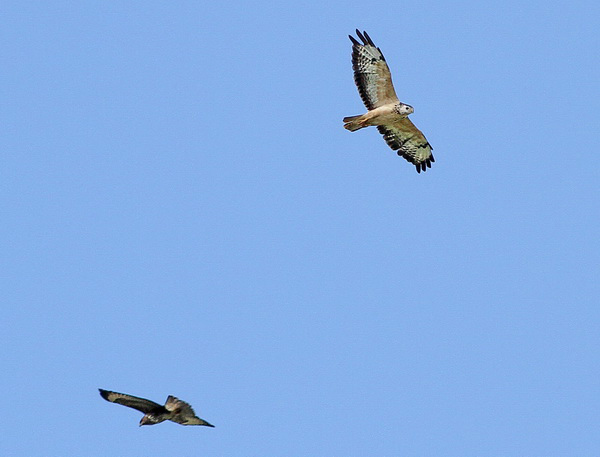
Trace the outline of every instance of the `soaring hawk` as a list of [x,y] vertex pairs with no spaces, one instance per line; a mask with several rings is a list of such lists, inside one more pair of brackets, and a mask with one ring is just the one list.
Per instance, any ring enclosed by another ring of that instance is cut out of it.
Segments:
[[146,425],[153,425],[168,420],[184,425],[200,425],[214,427],[213,425],[197,417],[191,406],[187,403],[169,395],[164,406],[149,400],[125,394],[99,389],[101,396],[107,401],[120,404],[138,410],[145,414],[140,421],[139,426]]
[[361,33],[357,28],[356,34],[363,43],[359,43],[353,36],[348,36],[353,43],[352,50],[352,59],[354,74],[354,79],[361,97],[368,111],[366,114],[343,118],[344,128],[351,131],[355,131],[368,126],[376,126],[389,146],[399,155],[416,166],[417,172],[425,171],[434,161],[431,146],[420,130],[408,119],[408,115],[414,112],[413,107],[399,101],[394,89],[389,68],[382,53],[366,32]]

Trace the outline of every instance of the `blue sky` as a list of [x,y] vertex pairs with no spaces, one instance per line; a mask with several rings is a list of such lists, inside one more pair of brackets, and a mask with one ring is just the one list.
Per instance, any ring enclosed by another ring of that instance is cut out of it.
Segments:
[[[0,455],[91,456],[203,455],[208,456],[596,456],[600,454],[600,344],[598,208],[599,12],[598,2],[378,2],[374,5],[335,1],[285,4],[230,2],[4,2],[0,8],[2,119],[0,123],[2,236],[0,387],[4,395]],[[342,117],[364,112],[352,78],[348,34],[358,27],[367,31],[388,59],[400,99],[416,107],[412,119],[433,145],[436,161],[432,169],[420,174],[388,148],[374,127],[350,134],[342,128]],[[182,427],[169,423],[138,429],[139,413],[101,400],[98,387],[163,401],[170,393],[188,401],[216,428]]]

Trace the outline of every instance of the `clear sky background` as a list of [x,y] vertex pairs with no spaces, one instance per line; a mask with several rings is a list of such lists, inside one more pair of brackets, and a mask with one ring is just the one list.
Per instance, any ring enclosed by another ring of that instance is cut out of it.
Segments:
[[[6,1],[0,7],[1,266],[0,379],[2,406],[0,454],[4,456],[111,456],[187,455],[237,457],[324,456],[600,456],[599,158],[599,7],[596,1],[471,2],[383,1],[374,3],[335,1],[324,2]],[[366,29],[387,58],[400,99],[416,107],[412,119],[433,145],[436,163],[422,174],[390,150],[374,127],[350,134],[342,128],[342,117],[365,112],[352,79],[349,35],[356,28]],[[101,400],[98,387],[163,401],[170,393],[190,402],[216,428],[182,427],[170,422],[138,429],[141,413]]]

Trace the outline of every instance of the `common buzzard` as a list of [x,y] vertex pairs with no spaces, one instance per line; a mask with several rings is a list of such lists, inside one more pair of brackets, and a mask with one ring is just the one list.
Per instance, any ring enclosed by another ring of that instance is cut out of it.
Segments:
[[149,400],[125,394],[99,389],[101,396],[107,401],[120,404],[138,410],[145,414],[140,421],[139,426],[146,425],[153,425],[168,420],[184,425],[200,425],[214,427],[213,425],[197,417],[191,406],[187,403],[169,395],[164,406]]
[[417,172],[426,171],[434,160],[432,153],[432,148],[423,134],[412,122],[407,116],[415,111],[412,106],[400,102],[395,92],[389,68],[382,53],[366,32],[361,33],[357,28],[356,34],[363,43],[359,43],[353,36],[348,36],[353,43],[352,50],[352,59],[354,74],[354,79],[361,97],[368,111],[366,114],[343,118],[344,126],[347,130],[355,131],[368,126],[376,126],[389,146],[399,155],[416,166]]

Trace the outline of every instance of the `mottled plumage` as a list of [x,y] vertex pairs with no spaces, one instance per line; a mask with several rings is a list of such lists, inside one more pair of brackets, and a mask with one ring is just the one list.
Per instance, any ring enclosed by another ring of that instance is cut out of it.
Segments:
[[343,118],[345,128],[351,131],[355,131],[368,126],[376,126],[389,146],[408,161],[415,165],[417,172],[426,171],[434,160],[432,153],[432,148],[420,130],[407,117],[414,111],[412,107],[399,101],[393,86],[390,70],[380,49],[376,47],[367,33],[356,30],[357,35],[362,42],[362,45],[354,37],[348,36],[353,43],[352,50],[352,59],[355,82],[363,102],[368,110],[366,114]]
[[168,420],[184,425],[200,425],[214,427],[213,425],[196,416],[194,411],[189,404],[169,395],[164,406],[149,400],[125,394],[99,389],[101,395],[105,400],[132,408],[144,413],[139,425],[153,425]]

